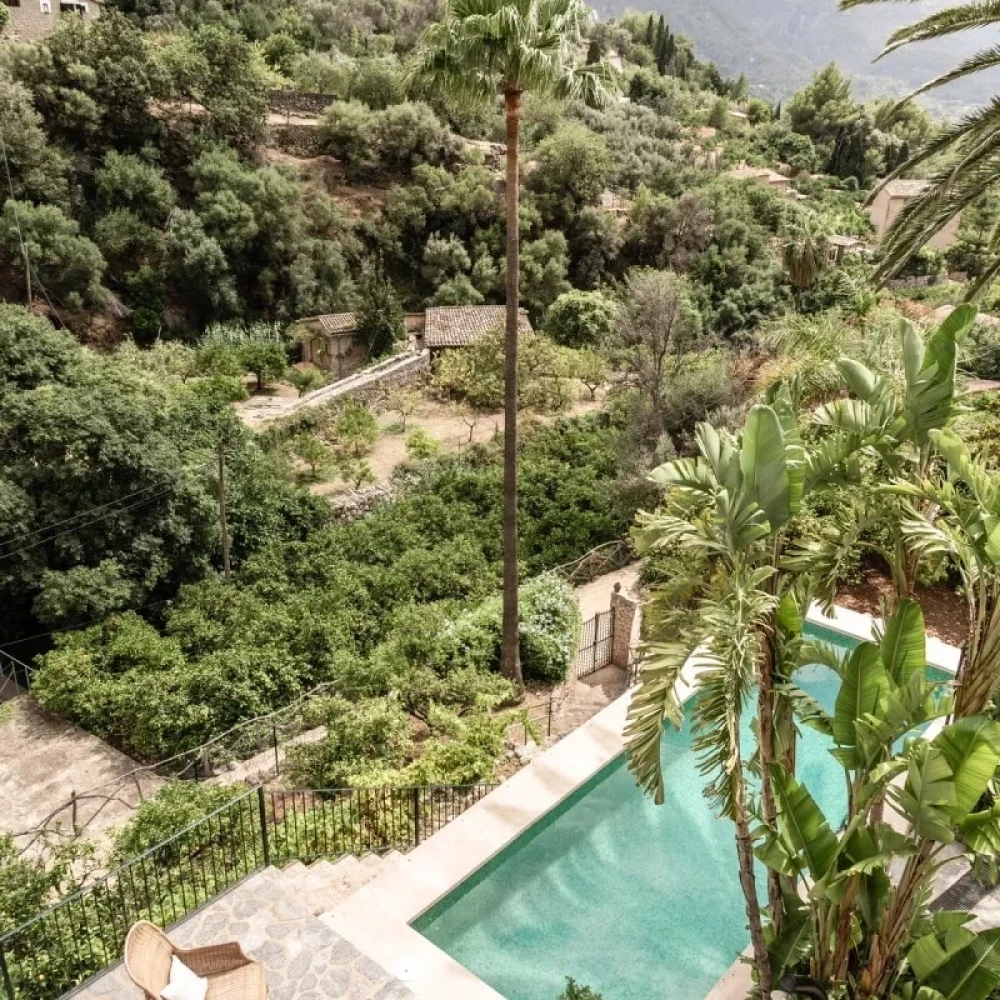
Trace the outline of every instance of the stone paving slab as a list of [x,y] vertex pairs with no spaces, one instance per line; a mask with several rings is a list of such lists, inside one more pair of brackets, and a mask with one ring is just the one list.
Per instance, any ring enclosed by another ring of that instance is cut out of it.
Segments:
[[[270,868],[247,879],[171,929],[170,938],[181,947],[193,947],[238,940],[246,953],[266,966],[271,1000],[413,1000],[410,990],[302,906],[285,886],[281,871]],[[141,1000],[141,992],[132,984],[121,964],[72,994],[75,1000]]]

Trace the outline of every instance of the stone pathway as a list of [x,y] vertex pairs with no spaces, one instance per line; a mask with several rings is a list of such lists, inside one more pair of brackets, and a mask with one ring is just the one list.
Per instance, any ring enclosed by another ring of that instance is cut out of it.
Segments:
[[[30,695],[21,695],[9,703],[13,716],[4,723],[2,733],[4,752],[0,762],[0,832],[22,834],[47,821],[52,826],[60,824],[65,832],[72,831],[74,821],[96,843],[103,843],[110,829],[122,825],[142,799],[151,795],[163,784],[163,779],[146,771],[134,776],[138,763],[92,735],[44,711]],[[74,806],[70,801],[73,790],[83,793]],[[17,842],[23,846],[30,838],[20,835]]]
[[[248,955],[266,965],[270,1000],[412,1000],[412,992],[314,915],[301,895],[303,889],[302,872],[313,869],[300,865],[289,874],[272,867],[250,877],[171,929],[170,937],[180,947],[192,947],[237,940]],[[141,1000],[141,995],[120,964],[71,995],[77,1000]],[[312,892],[330,875],[328,870],[318,871]],[[376,865],[351,859],[357,866],[368,867],[373,875]],[[338,900],[332,895],[328,905],[332,907]],[[326,863],[326,869],[339,867]]]

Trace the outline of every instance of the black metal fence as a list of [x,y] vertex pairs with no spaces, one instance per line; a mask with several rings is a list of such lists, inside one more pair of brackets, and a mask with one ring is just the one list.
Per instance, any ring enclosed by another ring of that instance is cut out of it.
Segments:
[[598,614],[583,623],[577,655],[572,666],[572,677],[578,679],[598,671],[611,664],[613,648],[614,611],[610,610]]
[[129,926],[142,918],[168,927],[242,879],[270,864],[414,848],[487,794],[495,785],[482,784],[463,786],[424,786],[396,788],[273,791],[257,788],[239,796],[183,830],[66,897],[31,920],[0,936],[0,982],[5,1000],[52,1000],[118,960]]

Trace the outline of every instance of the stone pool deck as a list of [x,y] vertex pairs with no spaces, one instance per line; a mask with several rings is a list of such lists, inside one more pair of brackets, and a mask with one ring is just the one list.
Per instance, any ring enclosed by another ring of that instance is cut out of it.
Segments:
[[[248,954],[266,965],[271,1000],[414,1000],[410,990],[315,916],[301,900],[296,882],[289,883],[285,873],[272,867],[249,877],[169,930],[173,941],[184,948],[237,940]],[[71,994],[74,1000],[141,1000],[142,995],[120,964]]]

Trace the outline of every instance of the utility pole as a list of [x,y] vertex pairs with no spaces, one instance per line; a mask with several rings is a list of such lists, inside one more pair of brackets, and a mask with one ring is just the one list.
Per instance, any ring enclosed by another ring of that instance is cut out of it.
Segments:
[[229,538],[227,521],[225,467],[225,440],[220,440],[218,447],[218,475],[219,505],[224,577],[227,583],[231,583],[231,575],[229,551]]

